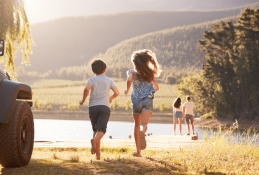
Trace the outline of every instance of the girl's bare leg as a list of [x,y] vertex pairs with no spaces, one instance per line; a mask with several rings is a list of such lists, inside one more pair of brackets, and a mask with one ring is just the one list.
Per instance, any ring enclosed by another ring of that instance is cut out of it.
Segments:
[[179,118],[180,123],[179,121],[180,134],[181,134],[182,128],[182,118]]
[[137,156],[142,156],[140,155],[141,151],[139,147],[139,134],[140,128],[141,114],[134,114],[133,112],[133,117],[135,122],[134,133],[135,141],[137,152]]
[[141,115],[141,122],[140,123],[143,127],[144,134],[147,130],[147,124],[148,124],[151,113],[151,112],[146,110],[142,110]]
[[179,118],[174,118],[174,134],[176,134],[176,129],[177,119]]

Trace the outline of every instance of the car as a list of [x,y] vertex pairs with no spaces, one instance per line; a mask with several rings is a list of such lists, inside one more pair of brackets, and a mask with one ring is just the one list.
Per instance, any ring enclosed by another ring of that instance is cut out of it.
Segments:
[[[31,110],[32,104],[32,91],[30,86],[22,83],[11,80],[10,76],[6,73],[0,69],[0,165],[5,168],[14,167],[19,167],[28,165],[30,161],[33,150],[34,142],[34,126],[33,115]],[[0,39],[0,56],[4,56],[4,41]]]

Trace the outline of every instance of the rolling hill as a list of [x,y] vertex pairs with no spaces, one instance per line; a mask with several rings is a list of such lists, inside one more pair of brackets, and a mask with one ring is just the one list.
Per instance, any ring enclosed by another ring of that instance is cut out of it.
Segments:
[[[63,67],[83,65],[88,63],[89,60],[95,55],[102,53],[112,53],[110,46],[118,47],[117,43],[121,42],[128,39],[127,43],[136,39],[130,39],[139,36],[144,35],[148,33],[159,31],[167,29],[176,30],[176,27],[190,25],[223,18],[238,15],[243,7],[233,9],[212,11],[138,11],[119,13],[115,14],[101,15],[82,17],[72,17],[62,18],[50,21],[34,24],[31,27],[32,35],[35,41],[35,45],[33,48],[33,54],[30,56],[31,64],[33,66],[25,67],[25,71],[34,71],[43,72],[49,70],[55,71],[55,70]],[[16,65],[20,64],[21,60],[21,54],[19,54],[15,60]],[[155,40],[154,41],[150,40],[149,42],[155,46],[159,50],[160,49]],[[259,7],[259,3],[256,3],[250,6]],[[176,51],[170,54],[175,54],[179,51]],[[147,44],[145,40],[140,41]],[[179,42],[177,47],[181,47]],[[157,50],[157,55],[161,54]],[[156,52],[156,48],[152,50]],[[157,32],[159,35],[161,32]]]

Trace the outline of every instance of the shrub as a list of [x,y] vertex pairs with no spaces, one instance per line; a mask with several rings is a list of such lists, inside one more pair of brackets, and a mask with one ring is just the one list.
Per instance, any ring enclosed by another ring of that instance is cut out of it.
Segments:
[[36,110],[37,109],[40,107],[38,105],[39,101],[38,103],[38,98],[37,97],[34,99],[33,106]]
[[77,104],[70,104],[69,106],[68,104],[68,108],[67,106],[68,110],[73,111],[75,111],[79,109],[79,105]]
[[46,107],[47,103],[44,101],[39,101],[38,104],[38,108],[40,109],[44,109]]
[[118,104],[117,99],[115,99],[112,105],[113,110],[118,110],[119,109],[119,105]]
[[76,154],[72,155],[69,157],[70,162],[79,162],[80,160],[80,156],[78,155],[74,155]]
[[125,110],[127,111],[131,111],[132,107],[132,104],[130,99],[127,99],[125,105]]
[[164,103],[162,103],[159,108],[160,111],[163,112],[167,110],[167,108]]
[[47,111],[49,111],[53,109],[52,105],[49,105],[45,108],[47,108]]
[[63,110],[67,109],[67,106],[61,106],[60,109]]
[[215,119],[215,114],[211,112],[209,113],[207,113],[202,116],[204,119]]

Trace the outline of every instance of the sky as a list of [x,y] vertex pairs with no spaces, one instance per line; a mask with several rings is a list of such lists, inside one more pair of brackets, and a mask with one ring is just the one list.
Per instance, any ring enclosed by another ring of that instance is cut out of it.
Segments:
[[36,23],[63,17],[68,16],[82,16],[91,15],[112,13],[117,12],[132,11],[137,10],[206,10],[221,9],[249,4],[254,3],[259,1],[259,0],[25,0],[25,7],[30,23]]

